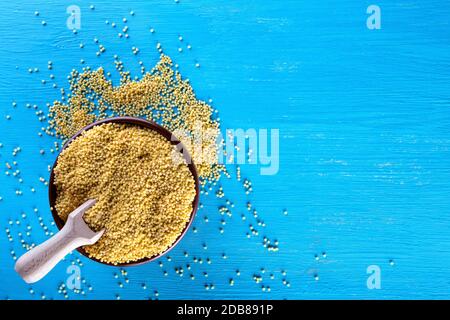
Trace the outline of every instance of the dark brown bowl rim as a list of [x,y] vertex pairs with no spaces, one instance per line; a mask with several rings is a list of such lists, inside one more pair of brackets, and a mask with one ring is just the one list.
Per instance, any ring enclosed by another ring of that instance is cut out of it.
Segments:
[[95,126],[107,123],[119,123],[130,124],[148,128],[157,132],[167,139],[173,145],[180,145],[183,151],[182,154],[186,161],[195,181],[196,194],[193,203],[193,209],[191,213],[190,218],[184,229],[172,245],[160,254],[128,263],[124,263],[114,264],[102,261],[88,255],[82,246],[76,249],[76,250],[88,258],[102,264],[118,267],[133,266],[144,264],[157,259],[166,254],[175,247],[186,234],[193,221],[198,208],[200,192],[198,173],[190,155],[179,140],[168,130],[155,122],[135,117],[113,117],[94,122],[80,130],[69,139],[65,143],[61,149],[60,153],[54,162],[50,173],[49,190],[49,199],[51,212],[56,225],[60,229],[64,226],[64,222],[57,213],[55,208],[55,204],[57,193],[54,183],[54,169],[57,163],[60,154],[70,143],[84,132],[94,127]]

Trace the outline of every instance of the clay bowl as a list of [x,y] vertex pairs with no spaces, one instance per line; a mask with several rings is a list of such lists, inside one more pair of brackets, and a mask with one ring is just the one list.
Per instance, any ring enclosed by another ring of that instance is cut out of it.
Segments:
[[[157,259],[168,252],[177,245],[184,236],[192,223],[199,204],[199,180],[196,168],[190,156],[186,151],[184,147],[179,140],[174,137],[171,132],[156,123],[143,119],[132,117],[115,117],[98,121],[91,124],[82,129],[69,139],[63,146],[61,151],[65,149],[71,142],[85,131],[90,129],[98,125],[108,123],[115,123],[135,125],[153,130],[157,132],[171,142],[172,145],[177,145],[181,144],[179,150],[184,150],[182,154],[194,178],[195,182],[196,194],[192,205],[193,209],[191,213],[189,221],[182,232],[171,246],[166,250],[160,254],[128,263],[115,264],[104,262],[88,256],[83,247],[77,249],[81,254],[93,260],[103,264],[120,267],[140,265]],[[57,196],[57,191],[54,182],[54,169],[57,163],[58,157],[54,163],[51,171],[49,185],[49,200],[53,218],[58,228],[60,229],[64,226],[64,222],[58,215],[55,208],[55,204]]]

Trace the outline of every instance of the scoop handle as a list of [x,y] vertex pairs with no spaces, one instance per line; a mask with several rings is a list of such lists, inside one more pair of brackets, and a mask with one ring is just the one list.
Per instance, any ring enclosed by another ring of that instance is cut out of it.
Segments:
[[43,243],[32,249],[19,258],[15,265],[16,272],[28,283],[33,283],[38,281],[43,278],[46,274],[52,270],[55,265],[74,249],[84,245],[91,245],[98,241],[104,232],[104,229],[98,232],[92,231],[83,219],[83,214],[97,202],[93,199],[90,199],[70,213],[64,226],[61,230],[52,237]]
[[32,249],[19,258],[15,265],[16,272],[28,283],[33,283],[38,281],[43,278],[46,274],[52,270],[57,263],[73,250],[83,245],[89,244],[89,241],[76,235],[73,220],[69,219],[61,230],[48,240]]

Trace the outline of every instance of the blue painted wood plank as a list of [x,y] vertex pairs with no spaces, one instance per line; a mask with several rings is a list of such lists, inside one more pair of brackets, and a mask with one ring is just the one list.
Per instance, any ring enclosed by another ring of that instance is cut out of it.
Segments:
[[[4,16],[0,21],[3,43],[0,49],[0,144],[0,197],[0,298],[27,299],[64,298],[57,288],[67,280],[66,267],[80,258],[84,295],[68,290],[70,299],[130,298],[143,299],[203,298],[318,299],[343,298],[449,298],[450,239],[449,234],[450,149],[449,116],[450,45],[449,4],[443,0],[377,1],[382,13],[382,30],[368,30],[366,9],[372,2],[362,1],[208,1],[202,0],[96,1],[75,3],[81,7],[81,29],[76,35],[66,28],[66,4],[56,1],[19,1],[0,3]],[[192,232],[170,254],[171,260],[128,269],[126,277],[117,269],[98,265],[75,253],[58,266],[46,279],[30,287],[22,282],[13,271],[13,256],[23,254],[19,232],[25,240],[38,243],[46,238],[42,224],[55,231],[48,208],[46,188],[38,179],[48,176],[47,165],[52,163],[56,155],[49,152],[54,140],[36,135],[44,124],[38,121],[33,106],[45,111],[46,104],[60,98],[59,88],[68,88],[66,76],[75,68],[103,66],[113,71],[113,55],[118,53],[127,68],[137,75],[140,59],[149,68],[157,62],[158,53],[155,48],[158,41],[179,66],[181,73],[190,80],[200,99],[213,99],[213,105],[219,110],[224,128],[276,128],[280,130],[280,171],[274,176],[261,176],[258,166],[242,166],[243,175],[252,181],[254,192],[246,198],[241,182],[222,180],[227,198],[235,203],[234,215],[226,221],[223,235],[219,231],[221,218],[216,209],[222,202],[213,195],[201,199],[204,205],[195,221],[196,233]],[[246,238],[250,222],[240,219],[250,199],[265,223],[258,237]],[[368,290],[366,267],[377,264],[381,269],[381,289]],[[4,174],[5,163],[16,160],[24,183]],[[279,240],[280,252],[269,252],[261,245],[263,236]],[[118,38],[125,16],[128,21],[130,39]],[[174,272],[174,268],[191,264],[191,269],[182,278]],[[99,59],[94,38],[98,38],[107,50]],[[140,47],[139,56],[132,55],[131,46]],[[14,158],[11,153],[18,145],[23,150]],[[262,275],[262,283],[255,283],[253,275]],[[205,291],[205,284],[212,284],[216,288]],[[203,264],[193,262],[193,257],[202,258]],[[49,60],[53,62],[53,70],[46,69]],[[28,73],[28,68],[38,68],[39,72]],[[261,285],[270,286],[270,292],[262,290]],[[22,197],[15,194],[17,189],[23,190]],[[32,236],[25,235],[30,226]]]

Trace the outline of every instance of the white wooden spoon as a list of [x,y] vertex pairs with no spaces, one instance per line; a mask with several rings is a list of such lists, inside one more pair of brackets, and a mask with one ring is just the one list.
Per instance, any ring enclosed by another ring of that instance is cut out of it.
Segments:
[[96,203],[96,200],[90,199],[73,211],[70,214],[63,228],[51,238],[26,253],[19,258],[15,265],[15,269],[26,283],[33,283],[38,281],[44,277],[53,267],[69,253],[73,250],[81,246],[87,245],[91,245],[97,242],[103,234],[104,230],[97,232],[92,231],[86,223],[83,218],[84,213]]

